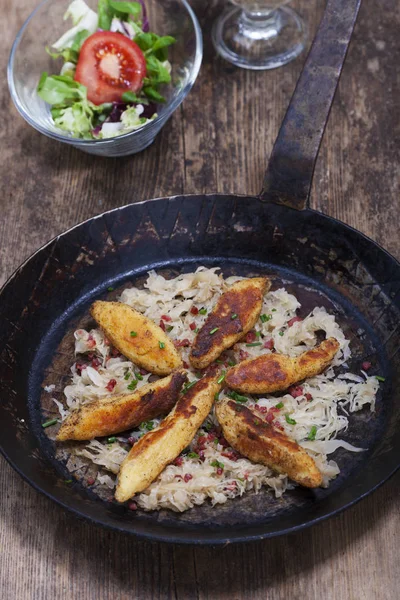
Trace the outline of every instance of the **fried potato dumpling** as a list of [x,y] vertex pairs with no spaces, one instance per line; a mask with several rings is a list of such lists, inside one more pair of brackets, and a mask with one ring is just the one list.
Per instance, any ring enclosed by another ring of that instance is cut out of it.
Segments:
[[257,394],[270,393],[283,390],[302,380],[320,374],[330,363],[341,346],[335,338],[328,338],[316,347],[294,358],[278,353],[265,354],[256,358],[245,360],[229,370],[226,375],[226,385],[234,390],[244,393]]
[[91,307],[91,314],[112,344],[125,356],[131,361],[150,372],[161,376],[168,375],[177,368],[182,366],[182,360],[172,342],[160,327],[151,320],[124,303],[116,302],[96,301]]
[[285,474],[292,480],[305,487],[312,488],[319,487],[322,483],[322,475],[314,461],[303,448],[285,434],[279,431],[256,415],[248,408],[231,400],[224,399],[216,404],[216,416],[222,428],[224,437],[234,449],[255,463],[266,465],[278,473]]
[[158,427],[146,434],[134,445],[121,465],[115,496],[118,502],[124,502],[135,494],[144,490],[152,483],[168,464],[172,462],[190,443],[207,416],[213,404],[215,395],[220,390],[221,386],[217,381],[220,370],[214,367],[192,387],[182,394],[175,407],[169,415],[162,421]]
[[253,327],[260,315],[264,295],[269,289],[271,284],[269,279],[265,277],[243,279],[231,286],[226,292],[221,295],[209,316],[195,338],[190,355],[190,362],[194,368],[203,369],[217,359],[223,351],[231,347]]
[[167,414],[173,407],[177,400],[179,392],[187,378],[186,374],[183,370],[179,370],[167,377],[152,383],[146,384],[136,391],[129,394],[121,394],[99,399],[89,404],[84,405],[72,412],[62,424],[57,436],[57,441],[74,440],[90,440],[96,437],[106,436],[130,429],[145,421]]

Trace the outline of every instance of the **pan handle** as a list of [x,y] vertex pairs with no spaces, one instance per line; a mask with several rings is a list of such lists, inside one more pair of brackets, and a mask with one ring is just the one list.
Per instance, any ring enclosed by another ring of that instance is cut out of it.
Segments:
[[271,154],[260,197],[262,201],[285,205],[300,210],[308,207],[314,169],[320,145],[329,116],[330,110],[338,83],[357,16],[361,0],[328,0],[324,15],[292,97]]

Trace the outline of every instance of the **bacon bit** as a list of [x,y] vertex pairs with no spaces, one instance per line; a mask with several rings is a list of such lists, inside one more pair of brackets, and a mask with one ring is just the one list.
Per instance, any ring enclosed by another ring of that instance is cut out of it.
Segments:
[[133,437],[129,437],[128,439],[128,443],[132,446],[136,443],[137,440]]
[[216,438],[217,440],[217,436],[213,433],[212,432],[208,433],[206,437],[209,440],[207,441],[213,442]]
[[196,329],[196,325],[195,323],[191,323],[189,326],[192,331],[194,331]]
[[216,435],[220,436],[222,433],[222,427],[219,425],[215,426],[211,431],[215,431]]
[[[208,440],[208,435],[206,436],[199,436],[197,440],[197,444],[202,450],[204,447],[204,446]],[[212,437],[211,439],[213,439]]]
[[289,394],[294,398],[296,398],[303,395],[304,394],[303,387],[301,386],[291,386],[288,390]]
[[223,474],[223,468],[219,467],[218,467],[216,472],[219,476]]
[[86,369],[87,367],[87,365],[80,362],[77,362],[75,366],[78,374],[81,375],[82,370]]
[[272,338],[264,342],[263,347],[270,350],[274,349],[274,341]]
[[118,357],[120,355],[119,351],[115,348],[113,348],[112,347],[111,352],[112,357]]
[[91,352],[87,354],[87,356],[90,361],[94,359],[93,358],[95,357],[95,354],[92,352]]
[[229,447],[230,445],[227,440],[226,440],[224,436],[221,436],[219,439],[219,444],[220,444],[225,448]]
[[173,464],[176,466],[182,466],[183,464],[183,457],[179,456],[173,461]]
[[190,308],[190,313],[193,315],[197,315],[199,313],[199,309],[195,306],[192,306],[191,310]]
[[366,361],[362,363],[362,369],[366,371],[370,369],[372,365],[372,363],[367,361]]
[[139,368],[139,371],[141,375],[147,375],[148,373],[148,371],[142,368]]
[[249,476],[248,472],[245,472],[243,476],[243,478],[247,481]]
[[226,490],[231,491],[235,491],[237,487],[237,485],[235,481],[230,483],[225,487]]
[[117,384],[117,381],[115,379],[111,379],[106,386],[106,389],[111,392],[112,392]]
[[93,339],[88,339],[87,342],[87,346],[90,348],[94,348],[96,345],[96,341],[92,338]]
[[249,331],[246,335],[246,339],[245,337],[246,343],[251,343],[255,341],[256,341],[257,337],[256,338],[256,333],[253,331]]
[[236,452],[232,451],[227,451],[229,452],[221,452],[221,455],[235,462],[238,460],[239,456]]
[[275,428],[276,428],[283,431],[284,429],[282,425],[278,422],[277,421],[273,423],[275,424],[273,424]]
[[169,322],[173,319],[170,316],[166,315],[161,315],[161,319],[167,322]]
[[185,361],[183,361],[183,366],[186,370],[187,369],[189,368],[189,364]]
[[303,319],[301,317],[295,316],[297,317],[294,317],[288,321],[288,327],[292,327],[294,323],[299,322],[301,322]]
[[199,455],[199,459],[202,461],[206,460],[205,459],[205,454],[204,450],[200,450],[198,453]]
[[166,330],[165,322],[162,320],[161,319],[159,325],[161,329],[165,332]]
[[108,338],[104,337],[104,344],[107,346],[111,345],[110,344],[110,340],[109,342]]
[[311,394],[310,393],[306,393],[305,395],[305,399],[306,398],[308,402],[312,401],[313,398]]
[[130,502],[128,506],[129,510],[136,511],[138,508],[137,504],[135,503],[137,502]]
[[191,481],[189,480],[193,479],[193,476],[191,474],[187,473],[186,473],[183,478],[185,482]]
[[240,361],[245,360],[249,357],[249,353],[248,352],[241,349],[239,353],[239,357]]
[[92,367],[97,370],[100,365],[101,367],[101,361],[96,357],[92,359],[91,365]]
[[178,348],[179,347],[186,347],[190,346],[190,341],[186,338],[182,340],[174,340],[174,346]]
[[95,482],[96,481],[95,478],[91,477],[90,476],[87,480],[87,484],[90,486],[92,486]]
[[259,406],[261,405],[256,404],[254,408],[261,413],[266,413],[268,412],[268,408],[264,406]]
[[269,423],[271,425],[273,424],[275,419],[275,415],[273,411],[271,410],[269,410],[265,418],[268,424]]

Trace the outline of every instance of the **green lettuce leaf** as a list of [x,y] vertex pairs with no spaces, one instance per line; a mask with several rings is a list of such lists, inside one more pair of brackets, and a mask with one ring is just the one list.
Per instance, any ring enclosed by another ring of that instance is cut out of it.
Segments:
[[55,75],[49,76],[47,72],[43,72],[37,88],[38,94],[44,101],[52,105],[67,104],[87,99],[87,92],[86,87],[73,80],[70,76]]

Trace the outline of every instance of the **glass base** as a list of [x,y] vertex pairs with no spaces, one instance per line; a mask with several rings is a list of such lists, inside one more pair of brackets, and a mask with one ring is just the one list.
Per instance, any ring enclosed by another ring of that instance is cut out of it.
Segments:
[[295,59],[304,49],[307,38],[307,28],[301,17],[292,9],[288,7],[282,7],[263,15],[252,15],[237,7],[226,9],[215,22],[213,27],[212,36],[214,45],[217,51],[223,58],[239,67],[256,70],[271,69],[284,65]]

